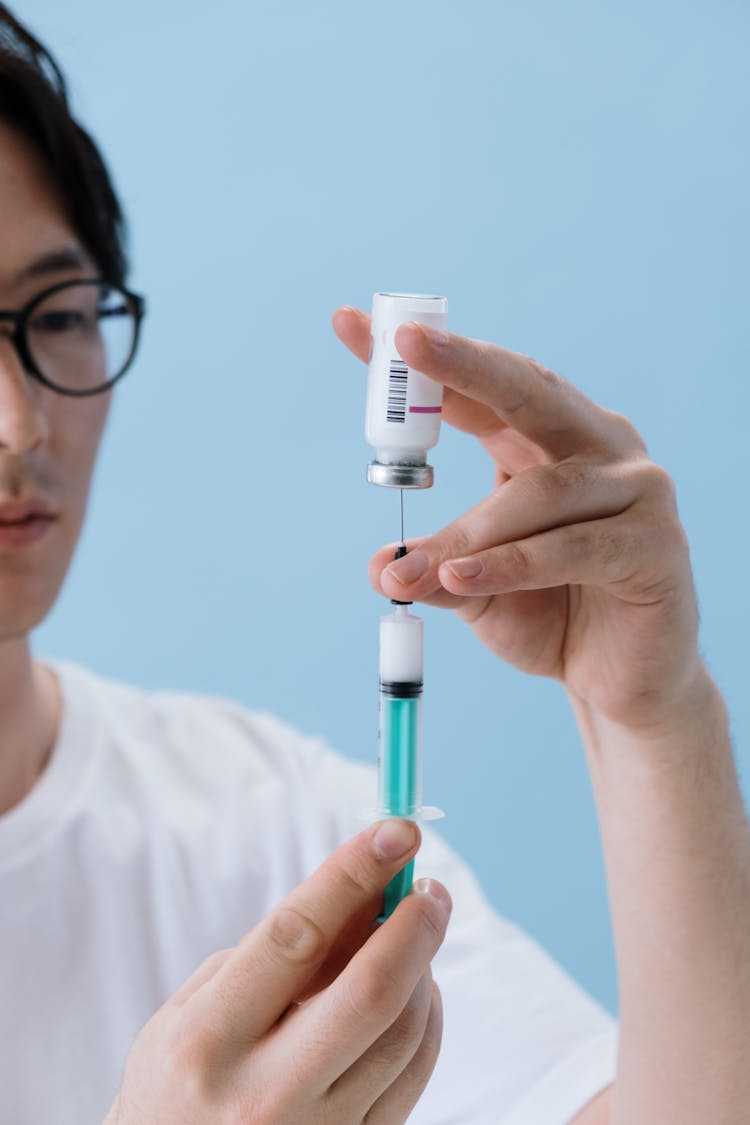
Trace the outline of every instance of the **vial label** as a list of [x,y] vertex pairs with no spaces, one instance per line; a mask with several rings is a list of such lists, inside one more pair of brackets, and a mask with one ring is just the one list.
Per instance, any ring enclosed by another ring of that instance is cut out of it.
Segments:
[[[368,370],[365,432],[368,443],[376,450],[373,463],[382,466],[426,466],[426,453],[438,441],[442,409],[442,387],[439,382],[410,367],[399,353],[394,340],[400,325],[412,321],[436,328],[445,328],[447,320],[447,302],[445,298],[417,295],[379,293],[374,295],[371,328],[372,346]],[[422,480],[399,481],[399,487],[428,487],[432,482],[431,468]],[[368,479],[395,487],[397,483],[390,479],[375,479],[368,468]]]
[[389,370],[388,396],[386,410],[388,422],[404,423],[406,418],[406,411],[409,369],[400,358],[391,360]]

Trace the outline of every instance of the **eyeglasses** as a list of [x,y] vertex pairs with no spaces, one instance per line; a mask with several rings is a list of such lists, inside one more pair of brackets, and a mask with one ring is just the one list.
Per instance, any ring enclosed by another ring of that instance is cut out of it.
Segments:
[[0,311],[0,321],[7,320],[15,326],[10,338],[26,371],[52,390],[69,396],[88,396],[105,391],[124,375],[135,357],[142,319],[146,310],[144,297],[99,279],[64,281],[39,293],[20,311]]

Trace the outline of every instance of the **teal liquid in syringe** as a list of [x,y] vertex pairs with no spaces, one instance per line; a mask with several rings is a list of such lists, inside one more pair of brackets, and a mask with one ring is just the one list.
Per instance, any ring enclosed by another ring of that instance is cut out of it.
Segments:
[[[419,813],[421,758],[421,683],[385,682],[381,680],[380,689],[379,788],[378,815],[411,818]],[[384,895],[384,910],[378,921],[384,921],[411,890],[413,880],[414,864],[414,859],[387,884]],[[409,615],[415,623],[422,620]]]
[[383,757],[381,768],[381,801],[383,809],[390,815],[408,817],[413,816],[419,807],[419,749],[421,745],[421,684],[419,695],[405,697],[389,693],[393,690],[406,685],[381,685],[380,719],[381,729],[381,753]]
[[[396,604],[393,612],[380,619],[380,697],[378,795],[377,817],[403,817],[416,820],[430,819],[443,814],[437,809],[423,807],[421,803],[422,773],[423,620],[410,612],[409,605]],[[414,866],[413,859],[385,888],[383,913],[378,920],[383,922],[411,890]]]

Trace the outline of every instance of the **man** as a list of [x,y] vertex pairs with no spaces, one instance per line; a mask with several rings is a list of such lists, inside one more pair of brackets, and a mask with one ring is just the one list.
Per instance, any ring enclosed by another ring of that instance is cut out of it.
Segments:
[[[371,580],[385,595],[453,608],[497,655],[532,673],[556,676],[568,690],[586,747],[604,840],[622,1001],[615,1083],[612,1022],[528,939],[490,910],[465,867],[427,832],[418,858],[427,876],[381,928],[373,924],[386,882],[417,852],[418,834],[398,820],[352,836],[357,809],[371,802],[371,773],[281,725],[224,700],[140,691],[63,662],[48,667],[32,660],[28,637],[55,601],[76,544],[113,387],[132,361],[144,302],[127,288],[118,203],[96,148],[69,115],[62,78],[48,54],[0,4],[0,878],[2,971],[0,1118],[11,1123],[253,1122],[289,1125],[460,1121],[466,1125],[745,1122],[750,1116],[750,839],[732,758],[723,703],[697,652],[697,614],[687,549],[667,474],[650,462],[637,431],[534,362],[492,345],[406,326],[397,341],[404,360],[444,384],[446,420],[477,435],[497,467],[493,495],[394,564],[388,547],[372,560]],[[333,319],[338,336],[363,360],[370,327],[364,312],[341,308]],[[433,960],[447,1012],[441,1058],[441,1000],[429,968]]]

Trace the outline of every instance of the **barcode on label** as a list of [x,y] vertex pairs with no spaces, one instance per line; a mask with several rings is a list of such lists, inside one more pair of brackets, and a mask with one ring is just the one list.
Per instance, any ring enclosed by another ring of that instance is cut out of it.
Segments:
[[390,361],[387,408],[387,422],[405,423],[407,392],[408,367],[399,358]]

